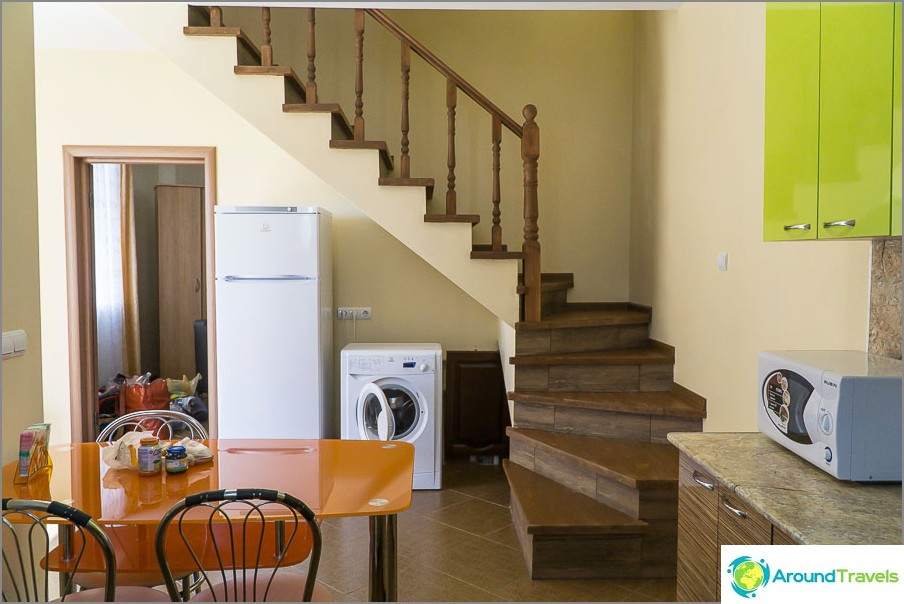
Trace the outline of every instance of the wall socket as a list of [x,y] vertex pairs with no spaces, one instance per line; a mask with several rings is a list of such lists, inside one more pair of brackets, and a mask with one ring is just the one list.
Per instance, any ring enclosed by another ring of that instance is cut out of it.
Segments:
[[372,315],[371,308],[369,307],[339,307],[337,311],[337,316],[338,320],[370,320]]

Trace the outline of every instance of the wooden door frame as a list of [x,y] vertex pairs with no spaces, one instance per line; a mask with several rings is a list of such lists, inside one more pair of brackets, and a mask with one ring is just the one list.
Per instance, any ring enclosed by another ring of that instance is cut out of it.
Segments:
[[216,203],[216,151],[214,147],[94,146],[64,146],[64,202],[69,338],[68,354],[69,360],[71,442],[86,442],[94,439],[94,410],[97,404],[96,309],[95,303],[92,211],[89,204],[89,165],[96,163],[148,164],[191,164],[204,166],[205,261],[207,294],[208,399],[210,436],[216,438],[217,414],[214,272],[214,207]]

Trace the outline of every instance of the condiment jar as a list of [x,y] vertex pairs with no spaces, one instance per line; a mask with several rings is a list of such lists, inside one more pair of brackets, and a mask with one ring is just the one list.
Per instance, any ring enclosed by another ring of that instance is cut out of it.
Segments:
[[161,470],[161,451],[157,437],[150,436],[142,438],[137,453],[139,475],[148,476],[159,474]]
[[184,446],[172,446],[167,449],[164,461],[164,466],[167,473],[171,474],[184,473],[188,468],[188,457]]

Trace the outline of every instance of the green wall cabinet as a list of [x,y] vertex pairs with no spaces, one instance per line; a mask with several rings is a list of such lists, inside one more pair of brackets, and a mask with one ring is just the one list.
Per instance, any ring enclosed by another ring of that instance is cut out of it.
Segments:
[[767,4],[765,168],[764,181],[764,240],[784,240],[887,236],[900,233],[900,21],[900,4],[884,3],[771,3]]

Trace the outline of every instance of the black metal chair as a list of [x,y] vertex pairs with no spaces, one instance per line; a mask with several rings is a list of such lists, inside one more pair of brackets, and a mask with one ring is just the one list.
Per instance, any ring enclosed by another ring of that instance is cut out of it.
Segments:
[[[71,523],[74,529],[69,542],[70,552],[67,563],[68,571],[61,574],[61,599],[65,601],[124,601],[139,602],[170,601],[165,593],[145,587],[129,587],[118,590],[115,584],[116,562],[112,544],[102,528],[85,512],[59,502],[10,499],[4,498],[2,502],[3,542],[3,601],[46,601],[49,597],[49,559],[51,555],[51,537],[47,524],[62,519]],[[102,555],[105,568],[103,587],[72,593],[74,575],[83,559],[89,542],[89,536],[96,542]]]
[[[178,557],[182,572],[188,571],[201,573],[201,584],[206,586],[191,601],[330,601],[329,592],[316,584],[322,544],[320,529],[314,514],[306,504],[292,495],[273,489],[241,489],[209,491],[189,496],[166,513],[158,526],[156,537],[157,558],[170,596],[175,602],[180,595],[171,567],[171,561]],[[277,572],[310,559],[306,576],[293,571]],[[185,569],[187,559],[191,561],[191,569]]]
[[188,436],[194,440],[204,440],[209,438],[206,430],[202,424],[188,414],[170,410],[147,410],[133,412],[119,417],[107,425],[96,438],[96,442],[110,442],[122,435],[117,435],[120,429],[125,428],[148,432],[161,439],[176,439],[178,434],[185,431],[189,432]]

